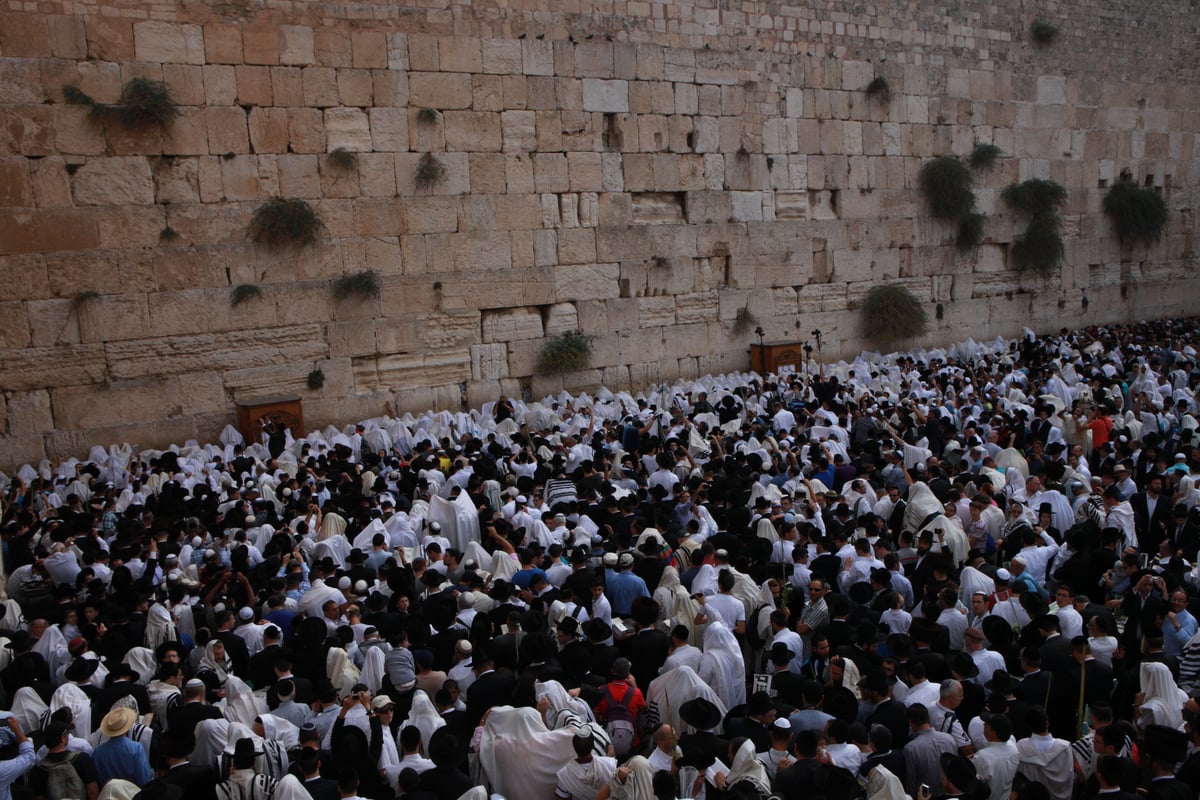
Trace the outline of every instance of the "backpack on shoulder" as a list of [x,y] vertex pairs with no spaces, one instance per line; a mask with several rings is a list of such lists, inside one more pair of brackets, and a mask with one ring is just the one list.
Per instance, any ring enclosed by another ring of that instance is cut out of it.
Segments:
[[49,800],[84,800],[86,796],[86,791],[81,777],[74,767],[74,763],[78,755],[78,752],[68,752],[64,760],[53,762],[40,762],[37,767],[47,772],[47,781],[45,797]]
[[610,687],[606,685],[604,691],[604,698],[607,704],[605,716],[605,729],[611,738],[615,756],[624,757],[630,753],[636,736],[635,717],[629,706],[633,693],[633,689],[627,689],[619,701],[613,694]]

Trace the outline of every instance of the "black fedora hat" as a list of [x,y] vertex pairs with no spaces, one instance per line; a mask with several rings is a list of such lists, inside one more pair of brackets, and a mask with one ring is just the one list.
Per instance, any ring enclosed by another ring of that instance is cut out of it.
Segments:
[[682,704],[679,711],[681,719],[689,725],[699,730],[711,730],[720,725],[722,718],[721,712],[715,704],[703,697],[697,697]]

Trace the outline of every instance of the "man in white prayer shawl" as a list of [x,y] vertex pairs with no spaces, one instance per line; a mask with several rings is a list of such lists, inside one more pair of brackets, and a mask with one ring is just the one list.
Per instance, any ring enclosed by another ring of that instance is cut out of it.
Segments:
[[558,771],[555,797],[561,800],[593,800],[615,775],[617,767],[616,759],[612,757],[595,755],[593,751],[593,737],[588,733],[574,735],[571,741],[576,756]]

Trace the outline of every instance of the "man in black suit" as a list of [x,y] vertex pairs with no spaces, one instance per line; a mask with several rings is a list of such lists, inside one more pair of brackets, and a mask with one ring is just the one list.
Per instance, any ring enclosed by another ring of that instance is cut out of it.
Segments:
[[1195,792],[1189,785],[1175,777],[1174,770],[1175,764],[1185,759],[1187,754],[1187,736],[1183,732],[1161,725],[1149,725],[1145,731],[1145,739],[1141,751],[1150,761],[1151,778],[1145,795],[1148,800],[1194,800]]
[[1171,499],[1163,494],[1163,479],[1161,475],[1152,475],[1147,484],[1145,491],[1135,493],[1129,500],[1134,513],[1134,522],[1140,552],[1154,554],[1158,552],[1159,545],[1168,535],[1168,531],[1172,526],[1172,514]]
[[881,668],[869,672],[861,678],[858,684],[864,700],[875,703],[875,708],[866,720],[869,729],[875,725],[881,725],[891,732],[891,745],[899,750],[907,743],[910,729],[907,721],[905,705],[892,699],[886,673]]
[[1031,647],[1027,647],[1021,650],[1020,659],[1020,665],[1024,675],[1023,680],[1011,691],[1016,698],[1027,703],[1031,706],[1035,705],[1046,707],[1052,689],[1053,675],[1041,669],[1041,657],[1039,651]]
[[491,707],[510,704],[516,684],[516,678],[508,671],[497,671],[491,654],[481,647],[474,650],[473,667],[476,678],[467,691],[467,720],[470,728],[474,729],[479,723],[485,712]]
[[263,632],[263,648],[257,653],[250,657],[247,676],[254,689],[265,689],[274,685],[278,679],[275,672],[276,661],[281,657],[286,655],[281,645],[282,635],[280,629],[274,625],[267,625]]
[[[470,778],[457,767],[462,754],[460,744],[456,736],[442,729],[435,733],[428,746],[430,758],[436,766],[421,774],[419,785],[420,789],[434,793],[441,800],[455,800],[472,788],[473,784]],[[472,689],[479,684],[477,680]]]
[[1103,800],[1138,800],[1138,794],[1126,790],[1123,786],[1123,777],[1126,771],[1123,762],[1129,761],[1112,755],[1103,755],[1098,758],[1094,778],[1097,788],[1096,792],[1088,794],[1086,789],[1083,798],[1099,797]]
[[812,791],[814,771],[819,764],[817,757],[819,746],[819,735],[817,731],[804,730],[797,733],[793,745],[795,763],[777,772],[772,784],[772,793],[785,798],[801,797]]
[[722,719],[721,713],[715,704],[703,698],[695,698],[682,704],[679,712],[682,720],[697,731],[680,737],[679,746],[687,763],[682,765],[689,765],[701,770],[707,769],[718,759],[724,760],[728,756],[729,740],[712,732],[721,725]]
[[647,598],[638,598],[633,603],[631,609],[635,625],[635,635],[621,641],[618,646],[621,655],[629,659],[632,665],[631,671],[639,687],[644,691],[655,678],[668,657],[670,650],[669,635],[655,626],[659,607],[657,602]]
[[1060,623],[1056,615],[1046,614],[1038,618],[1036,625],[1037,629],[1043,640],[1039,648],[1039,653],[1041,657],[1041,668],[1052,675],[1059,674],[1073,666],[1071,651],[1071,642],[1061,635]]
[[612,637],[612,629],[607,623],[600,619],[592,618],[584,626],[588,641],[588,669],[585,681],[591,685],[600,686],[607,682],[614,661],[621,656],[617,646],[605,643]]
[[301,775],[301,781],[304,789],[311,796],[312,800],[341,800],[337,787],[337,781],[321,776],[321,762],[318,750],[313,748],[304,748],[300,752],[297,762]]
[[168,719],[169,729],[194,732],[201,721],[208,719],[221,719],[222,715],[219,710],[206,704],[205,700],[206,692],[206,686],[200,679],[194,678],[185,683],[183,694],[184,702],[169,713]]
[[[231,660],[234,673],[240,676],[246,675],[250,659],[249,650],[245,640],[234,631],[235,619],[233,612],[229,610],[224,610],[217,615],[218,631],[216,636],[224,645],[226,652]],[[253,615],[251,611],[251,619]]]
[[769,727],[776,715],[767,691],[759,691],[752,694],[745,709],[746,717],[728,722],[726,729],[732,740],[743,736],[754,741],[756,753],[767,751],[770,747],[770,734]]
[[149,713],[151,708],[146,688],[137,683],[137,674],[129,665],[122,663],[113,666],[109,673],[105,687],[101,689],[93,700],[93,718],[100,718],[110,710],[115,702],[127,696],[134,698],[139,714]]
[[[178,787],[182,792],[181,800],[210,800],[215,794],[215,787],[218,781],[215,770],[211,766],[190,763],[188,757],[195,746],[195,735],[193,729],[182,729],[172,728],[158,737],[158,745],[167,767],[166,771],[151,783],[159,783]],[[151,789],[149,784],[145,790]]]
[[829,663],[831,655],[831,646],[827,637],[822,633],[813,633],[810,642],[810,658],[801,666],[801,677],[807,680],[813,680],[823,683],[825,670]]

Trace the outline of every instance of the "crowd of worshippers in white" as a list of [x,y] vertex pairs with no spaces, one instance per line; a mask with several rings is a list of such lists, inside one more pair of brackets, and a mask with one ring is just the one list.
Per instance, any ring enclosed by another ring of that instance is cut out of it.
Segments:
[[379,418],[298,438],[272,425],[249,444],[230,426],[217,443],[148,451],[121,445],[0,477],[7,600],[1,607],[0,797],[267,800],[531,798],[794,798],[1104,800],[1195,800],[1200,788],[1200,635],[1194,610],[1200,590],[1196,322],[1171,320],[856,359],[800,374],[709,376],[640,394],[559,395],[534,404],[503,398],[477,411]]

